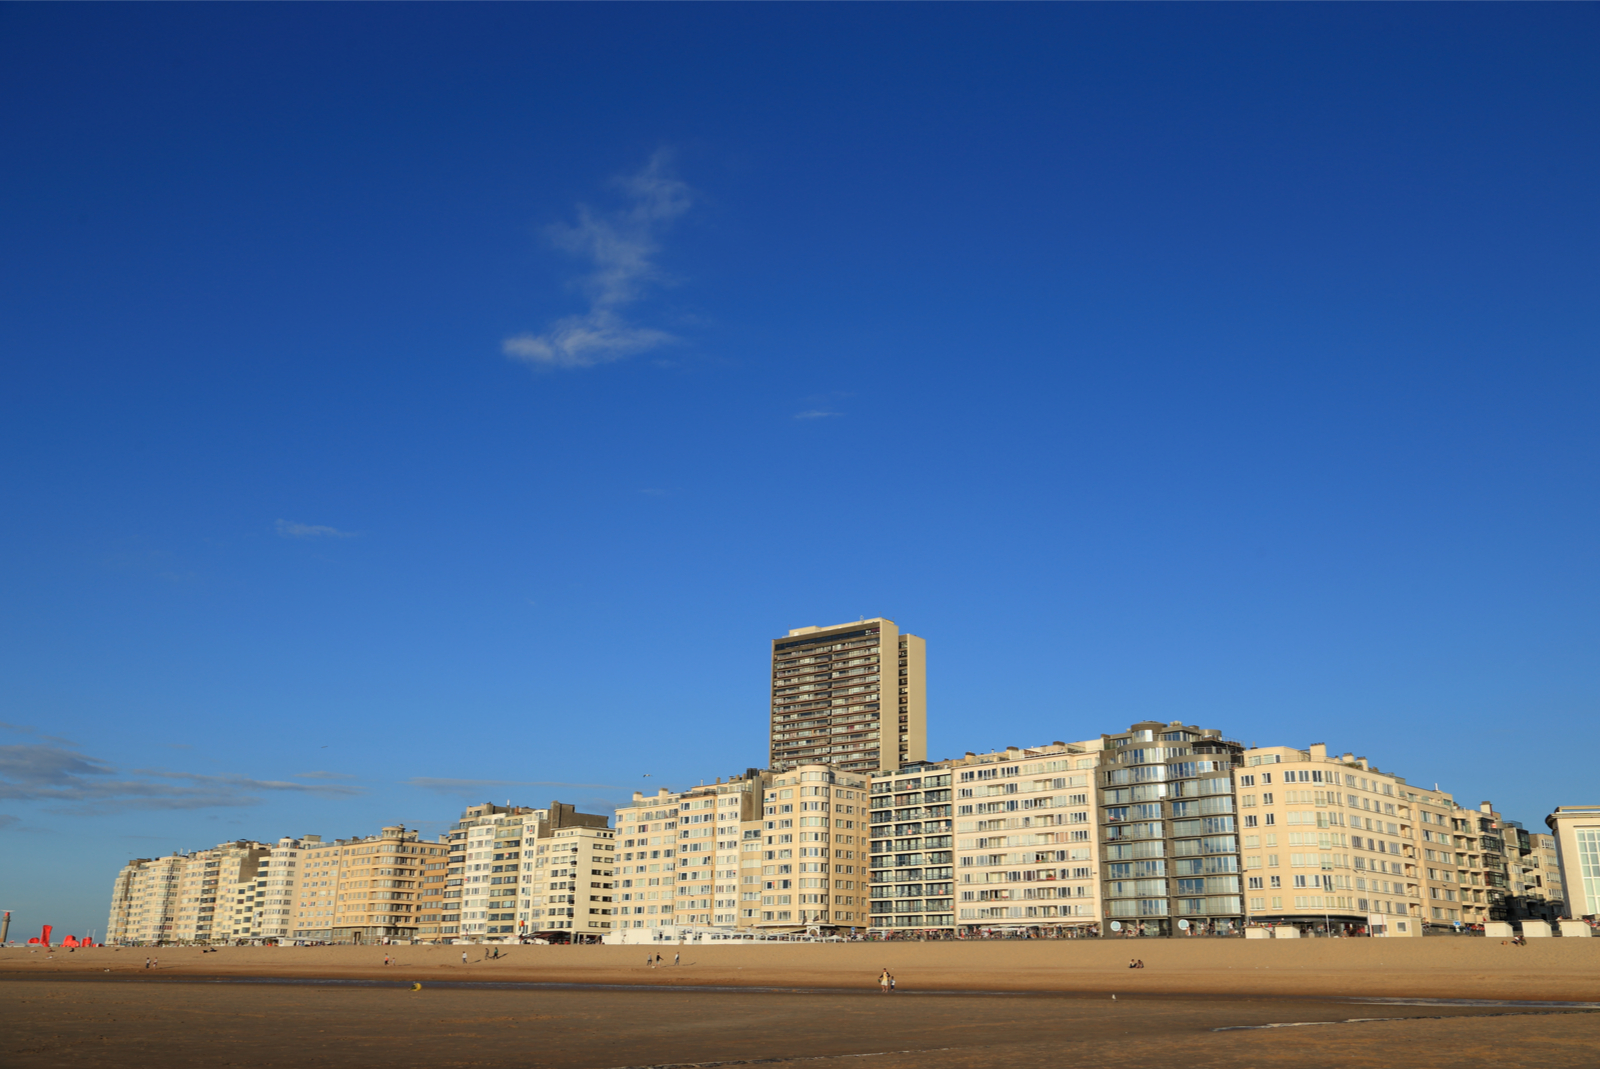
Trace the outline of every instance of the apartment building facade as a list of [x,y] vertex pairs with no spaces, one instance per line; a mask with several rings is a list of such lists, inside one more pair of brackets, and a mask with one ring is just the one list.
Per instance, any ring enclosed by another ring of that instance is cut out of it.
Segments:
[[[740,924],[759,929],[808,929],[865,927],[868,922],[867,895],[869,834],[869,780],[867,774],[821,763],[805,763],[770,777],[754,836],[747,838],[741,867]],[[759,862],[759,909],[754,896],[755,863]]]
[[[1095,815],[1095,779],[1101,741],[1094,741],[972,754],[946,762],[933,776],[922,776],[924,820],[923,927],[937,931],[955,927],[965,934],[1019,927],[1089,932],[1101,923],[1101,848]],[[892,903],[894,930],[916,927],[916,886],[900,883],[902,872],[896,837],[893,869],[874,856],[874,926],[884,931],[885,897]],[[945,882],[950,872],[937,849],[949,841],[942,833],[953,792],[955,866],[953,887]],[[896,778],[893,802],[915,801],[912,781]],[[914,795],[908,799],[900,788],[910,788]],[[900,831],[898,807],[893,831]]]
[[212,916],[210,943],[246,942],[262,938],[262,931],[268,893],[266,877],[273,848],[264,843],[241,842],[220,846],[216,852],[218,856],[216,909]]
[[[470,941],[502,938],[516,933],[521,845],[524,819],[537,816],[531,807],[502,807],[487,803],[468,808],[450,835],[450,879],[455,881],[445,893],[455,892],[450,899],[457,907],[456,937]],[[516,848],[505,845],[514,839]],[[508,865],[507,852],[514,854]]]
[[1461,806],[1447,791],[1422,789],[1354,754],[1330,755],[1323,743],[1305,747],[1253,747],[1235,775],[1242,822],[1247,908],[1253,923],[1363,929],[1388,936],[1421,936],[1431,927],[1458,928],[1506,918],[1511,874],[1502,820],[1489,801],[1472,810]]
[[617,929],[639,929],[658,936],[676,928],[678,818],[681,793],[661,788],[653,796],[634,791],[632,803],[617,808],[615,828],[618,864],[615,868],[614,918]]
[[409,940],[417,937],[423,863],[447,857],[447,844],[421,841],[417,832],[398,825],[383,828],[378,835],[321,842],[309,838],[300,852],[292,932],[294,940],[339,943],[376,943],[384,939]]
[[875,618],[842,625],[799,628],[772,642],[771,722],[769,768],[781,774],[803,763],[823,763],[857,774],[926,760],[926,652],[923,638],[900,631],[893,620]]
[[[1365,928],[1388,936],[1422,935],[1424,885],[1418,863],[1417,828],[1420,812],[1414,808],[1403,778],[1387,774],[1354,755],[1330,756],[1322,743],[1302,749],[1291,747],[1255,747],[1244,753],[1243,767],[1234,771],[1242,824],[1246,906],[1253,923]],[[1441,811],[1454,805],[1439,794],[1434,798]],[[1460,919],[1441,908],[1441,921]]]
[[1112,933],[1131,931],[1141,935],[1169,935],[1192,930],[1225,933],[1243,927],[1242,860],[1234,772],[1243,761],[1244,746],[1223,737],[1220,731],[1181,723],[1147,721],[1132,725],[1126,732],[1102,737],[1097,770],[1101,837],[1105,854],[1101,882],[1106,927]]
[[[686,790],[678,796],[676,882],[672,921],[679,927],[732,929],[739,925],[740,851],[747,830],[759,829],[765,786],[772,781],[770,773],[750,768],[744,774]],[[625,918],[618,914],[619,929]]]
[[1600,805],[1559,806],[1544,820],[1556,842],[1569,916],[1573,918],[1593,918],[1600,914]]
[[547,822],[539,825],[531,871],[524,860],[524,877],[531,875],[531,883],[523,887],[529,914],[527,933],[545,938],[573,942],[597,942],[611,932],[615,916],[616,839],[603,816],[593,816],[597,824]]
[[1556,839],[1553,835],[1541,832],[1527,832],[1530,848],[1524,870],[1525,887],[1524,893],[1533,898],[1540,898],[1552,905],[1557,918],[1570,916],[1566,907],[1568,903]]
[[175,854],[156,858],[131,859],[119,872],[114,882],[112,901],[104,942],[108,945],[140,945],[153,946],[177,942],[177,929],[183,870],[187,855]]
[[[1503,835],[1510,878],[1510,887],[1506,901],[1507,913],[1506,919],[1514,923],[1529,919],[1554,922],[1566,915],[1566,904],[1562,895],[1558,861],[1554,861],[1555,839],[1548,834],[1528,831],[1519,821],[1503,821]],[[1552,862],[1555,868],[1553,882],[1550,878]]]

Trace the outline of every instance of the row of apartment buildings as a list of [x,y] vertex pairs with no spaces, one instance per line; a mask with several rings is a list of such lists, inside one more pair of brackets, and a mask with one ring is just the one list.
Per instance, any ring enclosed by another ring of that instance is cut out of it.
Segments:
[[[1087,740],[926,760],[925,643],[882,617],[828,628],[800,628],[773,642],[769,765],[684,790],[635,795],[611,815],[577,813],[573,807],[472,806],[433,843],[398,825],[367,837],[229,843],[195,853],[131,861],[116,878],[108,942],[472,940],[523,938],[650,940],[690,933],[821,929],[945,935],[1021,927],[1099,934],[1225,933],[1252,924],[1346,927],[1399,936],[1491,922],[1600,912],[1600,807],[1563,807],[1549,818],[1552,835],[1529,831],[1483,802],[1473,808],[1324,745],[1247,747],[1211,727],[1150,721]],[[1582,867],[1584,883],[1569,908],[1562,861]]]

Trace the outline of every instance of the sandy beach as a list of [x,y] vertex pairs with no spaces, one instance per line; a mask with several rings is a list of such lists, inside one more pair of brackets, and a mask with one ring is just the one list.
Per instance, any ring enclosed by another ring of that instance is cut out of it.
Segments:
[[[867,1056],[875,1069],[1056,1066],[1069,1059],[1112,1069],[1173,1062],[1200,1069],[1334,1066],[1381,1069],[1499,1069],[1507,1065],[1593,1067],[1600,1042],[1600,1011],[1577,1008],[1426,1003],[1426,998],[1600,1002],[1600,940],[1549,941],[1522,948],[1479,939],[1442,940],[1037,942],[727,946],[661,945],[662,966],[646,967],[644,947],[510,947],[486,961],[484,947],[365,947],[77,950],[0,952],[0,987],[10,1011],[3,1047],[7,1068],[377,1067],[605,1069],[790,1063],[860,1065]],[[897,993],[884,997],[873,982],[884,966],[897,977]],[[1145,969],[1127,969],[1130,954],[1144,959]]]
[[[196,948],[99,948],[46,954],[17,948],[0,951],[0,977],[39,979],[85,975],[180,979],[215,977],[543,982],[618,985],[748,987],[874,990],[876,976],[885,966],[896,975],[900,991],[1178,994],[1600,1001],[1600,939],[1550,939],[1517,948],[1492,939],[1443,937],[1417,940],[1054,940],[981,942],[619,946],[501,946],[499,960],[484,958],[492,949],[479,946],[358,946],[222,948],[211,954]],[[646,950],[664,957],[660,969],[645,966]],[[1128,970],[1131,956],[1143,959],[1146,969]],[[158,958],[158,968],[145,972],[145,957]]]

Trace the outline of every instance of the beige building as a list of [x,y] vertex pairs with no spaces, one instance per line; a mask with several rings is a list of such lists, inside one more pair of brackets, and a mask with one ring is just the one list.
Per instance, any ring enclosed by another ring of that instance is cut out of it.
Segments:
[[[504,807],[487,803],[467,808],[454,830],[465,837],[459,841],[452,835],[452,868],[461,867],[459,882],[446,890],[457,892],[459,913],[458,938],[474,942],[505,939],[517,933],[517,906],[523,821],[530,818],[537,822],[537,811],[530,807]],[[513,839],[518,843],[514,848],[505,845]],[[456,855],[463,857],[459,863],[453,860]]]
[[[450,864],[447,854],[423,857],[422,874],[418,891],[418,920],[417,939],[430,943],[447,941],[451,936],[445,934],[444,911],[447,875]],[[448,851],[449,835],[441,835],[437,843]]]
[[265,873],[270,867],[271,846],[256,842],[238,842],[217,847],[217,892],[209,941],[213,943],[247,942],[261,937],[266,897]]
[[[771,781],[771,774],[751,768],[743,775],[702,785],[678,794],[676,884],[671,923],[681,929],[735,928],[738,924],[741,865],[741,843],[747,830],[760,829],[764,786]],[[619,876],[618,895],[626,893],[622,886],[630,878]],[[624,920],[638,920],[618,914],[619,931]]]
[[[443,942],[458,939],[479,940],[487,937],[488,889],[496,885],[491,884],[496,826],[535,812],[529,807],[484,803],[468,807],[453,827],[439,838],[447,844],[446,875],[442,890],[434,896],[435,883],[425,880],[424,888],[430,902],[437,899],[439,908],[437,932],[428,933]],[[433,922],[429,921],[420,927],[433,927]]]
[[293,930],[295,940],[343,943],[376,943],[385,938],[411,940],[418,934],[423,863],[447,857],[447,846],[418,840],[417,832],[390,825],[375,836],[320,842],[308,838],[301,853]]
[[684,793],[661,788],[653,796],[634,791],[632,803],[617,808],[615,821],[616,853],[614,904],[616,929],[639,930],[655,935],[675,934],[679,805]]
[[[759,837],[744,840],[758,848],[742,850],[740,874],[740,926],[763,929],[836,928],[863,927],[867,921],[867,877],[869,781],[865,773],[809,762],[773,775],[765,790],[760,822],[753,830]],[[754,892],[759,885],[759,909]]]
[[1589,918],[1600,915],[1600,805],[1560,806],[1544,820],[1556,841],[1563,886],[1566,892],[1567,916],[1573,918]]
[[430,875],[427,894],[441,903],[439,941],[506,942],[536,936],[549,939],[586,941],[609,932],[612,906],[615,842],[605,815],[580,813],[575,806],[554,801],[546,808],[499,806],[488,803],[467,808],[456,827],[440,839],[450,842],[449,868],[440,875]]
[[1475,809],[1463,808],[1447,791],[1420,789],[1352,754],[1329,755],[1325,745],[1315,744],[1303,750],[1290,747],[1252,748],[1235,776],[1242,826],[1247,908],[1252,923],[1318,928],[1369,929],[1377,935],[1420,937],[1429,926],[1456,927],[1503,919],[1510,884],[1501,817],[1487,801]]
[[868,927],[885,935],[975,933],[988,929],[1095,929],[1100,922],[1101,845],[1096,834],[1094,787],[1100,740],[1078,744],[1054,743],[1034,748],[1016,748],[873,773],[869,787]]
[[273,941],[285,941],[292,938],[299,894],[298,885],[301,853],[309,843],[321,843],[321,836],[306,836],[301,838],[283,837],[271,848],[269,855],[258,864],[258,882],[256,903],[257,923],[255,930],[257,937]]
[[115,881],[105,943],[122,945],[203,944],[261,937],[266,883],[259,879],[263,859],[270,857],[272,847],[241,839],[204,850],[130,861],[119,873]]
[[1330,757],[1324,744],[1315,744],[1304,750],[1288,747],[1251,748],[1244,753],[1244,767],[1236,771],[1248,916],[1253,924],[1369,929],[1377,935],[1421,936],[1424,892],[1418,865],[1417,813],[1408,799],[1405,781],[1349,754]]
[[603,815],[578,813],[573,806],[552,802],[546,819],[526,822],[522,841],[521,888],[524,921],[519,926],[520,933],[558,941],[597,942],[612,931],[615,906],[616,838]]
[[158,945],[176,943],[183,870],[187,855],[169,855],[161,858],[130,860],[120,871],[114,882],[112,900],[104,941],[108,945]]
[[1524,863],[1524,880],[1523,893],[1530,897],[1540,899],[1559,907],[1558,912],[1560,916],[1570,916],[1566,910],[1567,899],[1556,838],[1552,834],[1529,832],[1530,852]]
[[827,764],[857,774],[926,760],[926,660],[924,639],[900,632],[893,620],[875,618],[842,625],[798,628],[772,643],[770,769],[782,773],[804,763]]

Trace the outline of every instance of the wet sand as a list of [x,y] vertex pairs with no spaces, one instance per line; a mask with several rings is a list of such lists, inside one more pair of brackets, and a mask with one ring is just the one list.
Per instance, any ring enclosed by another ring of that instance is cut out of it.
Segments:
[[[193,948],[55,950],[51,957],[17,948],[0,950],[0,977],[38,979],[78,976],[192,979],[215,976],[403,980],[496,981],[659,986],[769,987],[873,991],[879,970],[889,967],[903,992],[999,992],[1507,999],[1600,1002],[1600,939],[1549,939],[1514,948],[1492,939],[1443,937],[1426,939],[1268,940],[1066,940],[912,943],[502,947],[500,960],[484,960],[487,948],[450,946],[223,948],[212,954]],[[663,968],[645,967],[646,952],[662,954]],[[1143,958],[1146,969],[1128,970],[1129,956]],[[145,973],[145,956],[159,958],[159,969]],[[672,967],[673,954],[682,954],[682,965]]]
[[1,1047],[7,1069],[254,1067],[492,1069],[535,1066],[556,1069],[767,1064],[870,1066],[874,1069],[1031,1069],[1083,1063],[1108,1069],[1173,1065],[1194,1069],[1339,1068],[1345,1069],[1468,1069],[1595,1066],[1600,1011],[1514,1012],[1468,1007],[1381,1006],[1319,999],[1074,995],[972,995],[572,989],[386,985],[373,987],[322,986],[316,983],[224,983],[81,973],[78,979],[0,981],[8,1012]]

